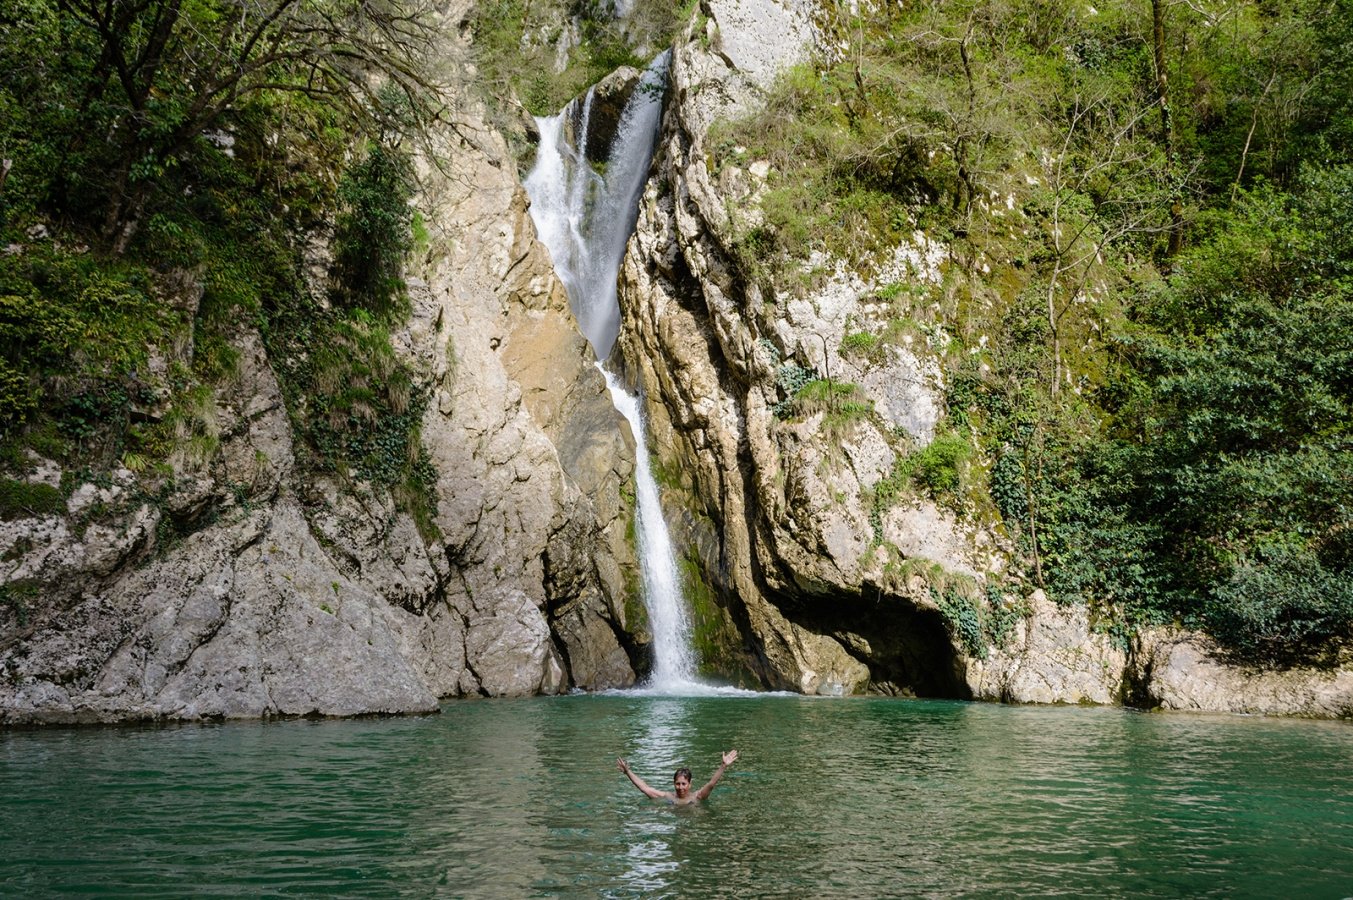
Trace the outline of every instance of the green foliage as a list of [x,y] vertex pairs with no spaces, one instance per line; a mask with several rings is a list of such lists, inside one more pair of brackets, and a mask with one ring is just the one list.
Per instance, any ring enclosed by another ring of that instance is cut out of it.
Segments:
[[[1353,632],[1346,602],[1353,495],[1350,408],[1353,186],[1347,140],[1353,94],[1349,0],[1303,0],[1294,4],[1165,5],[1168,117],[1159,102],[1150,11],[1000,0],[982,5],[888,4],[856,17],[842,4],[825,9],[818,23],[838,51],[788,72],[771,90],[764,111],[713,130],[709,167],[766,160],[772,170],[756,224],[737,236],[734,263],[764,289],[792,290],[811,252],[824,251],[854,263],[861,274],[915,226],[949,243],[950,257],[939,296],[894,309],[889,327],[848,328],[839,351],[857,362],[874,362],[903,335],[952,334],[965,354],[948,354],[948,434],[901,460],[875,490],[871,516],[878,541],[884,510],[908,491],[979,501],[984,488],[1040,583],[1059,601],[1089,603],[1102,627],[1121,635],[1144,622],[1176,621],[1209,629],[1239,658],[1273,665],[1324,658]],[[955,631],[975,647],[976,616],[952,595],[942,601]],[[877,291],[875,302],[897,303],[905,287],[896,281]],[[785,391],[776,413],[789,416],[802,382]]]
[[801,415],[809,415],[819,412],[825,412],[831,415],[853,418],[865,415],[872,410],[872,403],[862,400],[859,385],[852,383],[813,377],[796,390],[793,395],[795,411]]
[[888,476],[880,480],[873,488],[869,516],[876,546],[883,540],[883,515],[901,499],[915,491],[923,492],[935,501],[957,506],[963,482],[962,471],[972,452],[971,444],[955,434],[940,434],[929,444],[914,453],[897,456]]
[[25,373],[17,369],[7,360],[0,358],[0,422],[8,423],[11,427],[24,424],[30,416],[39,406],[40,391],[32,383]]
[[[819,248],[861,263],[896,241],[906,220],[905,198],[919,197],[909,164],[879,158],[869,145],[874,135],[859,133],[860,119],[850,117],[841,97],[846,88],[831,71],[821,72],[809,64],[793,68],[776,83],[763,110],[750,119],[735,123],[721,123],[711,133],[714,166],[729,160],[769,160],[773,174],[762,198],[759,224],[740,237],[739,255],[746,267],[780,278],[787,269],[783,259],[803,259]],[[739,156],[734,148],[745,148]]]
[[[672,38],[693,14],[695,3],[674,4],[666,0],[636,0],[626,21],[616,21],[607,3],[587,1],[569,3],[564,0],[492,0],[476,3],[469,19],[475,46],[475,59],[491,102],[500,106],[513,97],[533,116],[555,115],[567,102],[620,66],[644,67],[647,61],[636,55],[636,48],[652,55],[671,43]],[[563,71],[555,71],[562,43],[565,53]],[[505,128],[514,116],[503,115]]]
[[880,342],[879,336],[867,332],[851,332],[844,335],[839,352],[845,355],[851,355],[872,356]]
[[127,430],[133,406],[147,399],[144,377],[149,343],[163,339],[173,318],[154,300],[150,273],[134,265],[106,266],[91,258],[45,246],[33,252],[0,257],[0,390],[0,435],[15,440],[23,431],[52,421],[72,445],[71,451],[88,459],[108,459]]
[[1348,541],[1353,505],[1353,334],[1353,245],[1348,236],[1353,170],[1343,167],[1308,172],[1292,193],[1265,188],[1243,195],[1232,213],[1210,215],[1204,240],[1176,261],[1174,277],[1143,295],[1117,338],[1115,366],[1099,398],[1103,405],[1098,427],[1069,430],[1067,408],[1053,408],[1058,418],[1029,414],[1029,406],[1008,407],[993,417],[1005,441],[991,472],[992,497],[1025,546],[1040,558],[1050,591],[1060,600],[1085,602],[1132,622],[1174,620],[1208,629],[1239,659],[1270,665],[1317,661],[1353,633]]
[[1242,658],[1278,665],[1296,659],[1318,659],[1338,639],[1347,638],[1353,621],[1353,572],[1346,567],[1328,566],[1316,552],[1297,541],[1257,547],[1253,558],[1242,558],[1232,567],[1228,577],[1214,586],[1204,602],[1203,615],[1210,631]]
[[[213,0],[184,5],[156,0],[131,6],[100,25],[98,4],[21,0],[16,15],[0,16],[0,157],[15,161],[0,183],[0,229],[21,248],[0,258],[0,429],[7,447],[29,446],[64,463],[89,464],[95,471],[119,463],[148,477],[176,464],[206,464],[217,448],[213,389],[237,373],[239,323],[252,321],[272,342],[278,328],[311,335],[308,324],[289,320],[306,291],[301,252],[303,232],[337,220],[341,301],[392,316],[398,303],[399,261],[410,242],[408,158],[391,147],[426,120],[433,79],[426,64],[434,30],[426,9],[326,0],[313,4],[267,3],[244,10]],[[148,371],[151,346],[168,370]],[[350,172],[343,166],[355,140],[360,150]],[[184,288],[197,282],[205,288],[199,303]]]
[[200,183],[199,177],[250,124],[247,108],[291,103],[322,107],[341,113],[349,133],[377,131],[390,123],[377,93],[398,91],[415,121],[428,119],[434,87],[427,58],[437,41],[430,9],[338,0],[299,4],[283,0],[241,5],[227,0],[154,0],[117,6],[116,15],[94,0],[21,0],[17,15],[0,18],[0,113],[0,156],[15,162],[2,192],[4,221],[11,225],[39,211],[54,212],[120,256],[148,224],[154,240],[193,253],[183,221],[162,214]]
[[976,584],[961,578],[951,578],[929,588],[932,597],[945,621],[950,633],[960,641],[969,655],[979,659],[987,659],[990,647],[1003,648],[1014,632],[1015,626],[1028,610],[1007,602],[995,584],[989,584],[984,592],[979,590]]
[[925,447],[914,453],[897,456],[888,476],[880,480],[873,488],[869,515],[876,546],[883,538],[882,524],[884,513],[912,491],[922,491],[938,502],[945,502],[957,506],[959,502],[959,492],[963,485],[962,468],[972,454],[972,447],[963,438],[951,434],[941,434]]
[[0,583],[0,610],[7,611],[19,626],[25,626],[28,622],[33,601],[38,595],[38,586],[35,582],[28,580],[17,580]]
[[988,652],[981,617],[973,597],[950,586],[941,592],[932,588],[932,595],[952,634],[958,638],[970,655],[980,659],[986,659]]
[[777,418],[786,419],[795,412],[795,404],[799,391],[815,380],[816,375],[812,370],[804,368],[791,360],[785,362],[778,367],[776,374],[776,383],[785,396],[772,408]]
[[919,451],[906,457],[901,463],[902,469],[917,487],[922,488],[935,498],[957,494],[961,488],[962,468],[972,454],[972,448],[969,442],[957,434],[945,433],[936,435],[934,439]]
[[338,298],[347,306],[361,306],[386,317],[393,314],[403,296],[404,284],[402,278],[404,255],[413,248],[412,215],[409,203],[413,193],[412,165],[405,152],[373,142],[367,146],[365,157],[344,173],[337,187],[341,208],[335,227],[334,249]]
[[[299,422],[303,459],[386,486],[426,533],[432,533],[431,471],[417,435],[424,400],[392,356],[383,323],[399,314],[401,258],[410,246],[411,166],[398,143],[426,121],[434,82],[427,56],[436,36],[426,8],[325,0],[315,3],[268,2],[245,9],[215,0],[184,4],[148,0],[104,20],[98,3],[20,0],[14,15],[0,14],[0,157],[15,161],[0,183],[0,230],[23,248],[0,257],[0,418],[8,469],[20,471],[27,446],[67,464],[88,464],[95,473],[118,463],[145,477],[210,461],[218,447],[215,388],[236,376],[238,325],[255,323],[278,358],[289,409]],[[337,292],[345,314],[323,313],[307,294],[299,237],[330,221],[336,223]],[[51,506],[51,498],[5,484],[14,508]],[[40,222],[55,240],[27,240],[29,227]],[[196,281],[205,289],[194,307],[181,288]],[[330,378],[331,390],[306,395],[316,377]],[[147,369],[152,345],[169,371]]]
[[411,514],[425,538],[435,537],[435,471],[421,439],[421,422],[428,398],[423,388],[414,382],[406,365],[395,356],[388,331],[364,308],[322,311],[304,297],[295,297],[288,308],[279,309],[269,336],[270,349],[278,361],[289,410],[311,464],[319,470],[359,479],[390,490],[399,508]]
[[6,521],[22,517],[50,515],[65,512],[65,497],[59,489],[43,483],[31,483],[26,481],[6,478],[0,478],[0,520]]

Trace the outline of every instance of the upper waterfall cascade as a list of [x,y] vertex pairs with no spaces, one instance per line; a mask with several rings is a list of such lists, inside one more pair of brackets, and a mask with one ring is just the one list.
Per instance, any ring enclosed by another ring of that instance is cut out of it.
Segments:
[[639,199],[648,173],[658,133],[668,53],[661,54],[646,70],[623,110],[602,174],[588,162],[585,152],[595,93],[590,88],[576,110],[577,99],[555,116],[536,118],[540,136],[536,164],[523,183],[531,200],[531,214],[542,242],[549,248],[557,274],[566,287],[574,315],[599,360],[605,360],[611,351],[619,331],[619,309],[615,282],[629,236],[634,230]]
[[[635,226],[639,198],[646,180],[656,142],[668,56],[665,52],[650,65],[624,108],[605,165],[599,173],[584,155],[595,96],[592,90],[557,115],[536,119],[541,136],[535,166],[525,181],[536,229],[552,256],[556,271],[565,285],[576,320],[600,361],[609,357],[619,331],[620,315],[617,292],[617,276],[628,240]],[[688,693],[709,690],[696,681],[690,621],[681,589],[681,580],[648,455],[640,398],[630,393],[602,367],[616,407],[628,419],[636,441],[636,530],[644,596],[653,635],[653,667],[647,688],[660,693]]]

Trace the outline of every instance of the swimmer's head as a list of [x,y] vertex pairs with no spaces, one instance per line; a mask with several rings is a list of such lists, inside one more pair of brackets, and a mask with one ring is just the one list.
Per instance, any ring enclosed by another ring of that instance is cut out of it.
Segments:
[[690,768],[683,767],[674,772],[674,786],[677,797],[683,799],[689,794],[692,775]]

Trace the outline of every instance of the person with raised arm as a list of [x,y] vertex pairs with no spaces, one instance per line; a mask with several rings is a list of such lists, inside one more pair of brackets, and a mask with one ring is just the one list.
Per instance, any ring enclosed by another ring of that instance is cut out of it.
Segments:
[[708,797],[727,769],[738,757],[738,751],[734,749],[722,754],[722,761],[709,781],[697,791],[691,792],[691,770],[683,766],[674,773],[674,791],[662,791],[648,785],[643,779],[633,772],[626,760],[622,758],[617,759],[617,766],[639,790],[652,799],[661,799],[676,805],[684,805],[702,801]]

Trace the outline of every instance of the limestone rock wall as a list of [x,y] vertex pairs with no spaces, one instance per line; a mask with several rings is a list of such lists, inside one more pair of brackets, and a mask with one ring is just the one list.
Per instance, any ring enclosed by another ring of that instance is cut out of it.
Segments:
[[[436,539],[425,539],[385,492],[304,472],[296,463],[292,430],[278,382],[258,334],[243,323],[232,338],[241,360],[237,378],[217,391],[204,417],[220,446],[207,460],[177,459],[172,492],[152,498],[143,477],[124,470],[76,489],[66,514],[0,522],[0,583],[27,588],[22,602],[0,605],[0,724],[425,712],[447,696],[518,695],[631,685],[643,653],[625,609],[635,563],[625,535],[630,511],[619,490],[632,471],[632,447],[527,214],[527,201],[502,138],[485,126],[469,97],[460,97],[459,126],[423,159],[421,211],[431,234],[429,251],[411,267],[412,316],[393,343],[431,393],[421,432],[437,472]],[[191,309],[201,292],[185,277],[166,300]],[[62,473],[45,463],[30,477],[55,482]]]
[[[876,301],[882,284],[937,284],[946,250],[917,232],[868,281],[824,257],[810,262],[822,275],[807,291],[769,294],[740,271],[733,241],[758,221],[757,203],[771,173],[768,162],[718,157],[707,137],[712,123],[751,110],[778,71],[813,52],[815,3],[810,0],[703,0],[701,30],[679,41],[672,58],[668,107],[653,172],[621,275],[622,328],[618,351],[647,396],[651,444],[669,474],[671,506],[684,508],[687,551],[720,603],[719,619],[742,637],[740,645],[717,648],[721,660],[737,657],[769,687],[827,694],[873,691],[1037,703],[1130,703],[1167,708],[1347,717],[1353,709],[1353,685],[1346,670],[1249,673],[1227,666],[1200,635],[1152,630],[1126,648],[1094,628],[1086,609],[1060,607],[1024,583],[1015,557],[995,530],[918,499],[877,507],[873,493],[900,454],[930,442],[943,415],[943,373],[924,341],[901,344],[866,365],[839,352],[848,329],[887,315]],[[833,434],[823,413],[777,417],[777,367],[787,360],[839,381],[856,383],[877,412]],[[935,585],[956,577],[1005,593],[986,602],[1014,621],[1005,640],[977,648],[963,640]]]
[[[764,296],[759,287],[739,277],[730,245],[740,216],[752,216],[764,169],[713,164],[704,138],[711,122],[746,108],[783,65],[803,56],[811,46],[813,4],[766,0],[706,2],[707,31],[676,47],[670,75],[670,101],[653,179],[640,207],[638,228],[621,273],[622,349],[626,365],[645,389],[656,451],[682,481],[683,501],[716,525],[717,553],[702,553],[702,566],[746,639],[745,664],[772,687],[815,693],[851,693],[867,688],[949,695],[964,693],[963,671],[925,586],[891,572],[889,554],[878,552],[867,497],[891,470],[899,445],[890,432],[899,427],[922,438],[932,433],[938,408],[935,367],[920,354],[898,353],[867,388],[882,416],[858,423],[839,443],[827,436],[821,413],[793,422],[777,419],[776,367],[791,356],[844,381],[867,381],[838,351],[847,322],[875,286],[840,270],[812,297]],[[931,504],[890,511],[879,524],[888,546],[911,546],[954,569],[981,573],[1001,564],[987,537],[968,532]],[[922,242],[902,249],[882,277],[934,277],[933,249]]]

